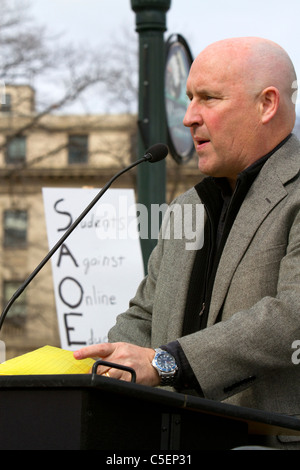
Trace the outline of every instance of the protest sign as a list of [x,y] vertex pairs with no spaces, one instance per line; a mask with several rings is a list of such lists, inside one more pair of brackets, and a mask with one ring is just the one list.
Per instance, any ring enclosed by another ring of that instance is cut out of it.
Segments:
[[[109,189],[96,204],[54,254],[51,259],[56,307],[62,349],[74,350],[83,346],[106,341],[108,330],[114,325],[116,316],[126,310],[131,299],[144,275],[143,263],[136,218],[134,191],[130,189]],[[44,188],[43,193],[49,248],[51,249],[98,193],[98,189],[68,188]]]

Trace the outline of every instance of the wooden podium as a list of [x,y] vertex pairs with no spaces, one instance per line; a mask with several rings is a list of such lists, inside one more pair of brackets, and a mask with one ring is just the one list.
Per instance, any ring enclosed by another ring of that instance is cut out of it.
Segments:
[[0,376],[0,450],[77,450],[158,451],[228,450],[241,446],[249,445],[255,436],[270,434],[300,434],[300,420],[277,414],[239,407],[159,389],[155,389],[92,374],[83,375],[29,376]]

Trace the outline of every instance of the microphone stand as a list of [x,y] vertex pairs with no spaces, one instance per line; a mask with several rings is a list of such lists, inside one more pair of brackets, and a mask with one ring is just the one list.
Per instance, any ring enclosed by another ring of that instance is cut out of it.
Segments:
[[99,200],[102,196],[116,179],[124,173],[132,168],[145,161],[151,161],[153,158],[151,151],[154,146],[148,150],[144,156],[127,167],[121,170],[108,181],[91,202],[86,208],[74,222],[60,239],[49,252],[45,257],[13,295],[7,304],[2,313],[0,319],[0,332],[6,316],[9,310],[13,304],[18,298],[24,290],[40,271],[48,261],[83,219]]

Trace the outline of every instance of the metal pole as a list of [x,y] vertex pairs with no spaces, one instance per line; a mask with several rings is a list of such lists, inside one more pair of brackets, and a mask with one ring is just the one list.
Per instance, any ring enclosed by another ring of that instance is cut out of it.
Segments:
[[[167,143],[167,135],[165,115],[164,94],[165,47],[163,34],[166,30],[166,12],[170,9],[171,0],[131,0],[131,6],[136,15],[136,30],[139,35],[139,95],[138,126],[139,130],[138,141],[138,154],[143,155],[148,147],[156,143]],[[139,168],[137,185],[138,195],[138,202],[147,208],[148,218],[148,239],[141,239],[141,243],[145,268],[146,272],[149,256],[155,245],[157,240],[151,237],[151,204],[162,205],[166,200],[166,162],[162,161],[146,168]]]

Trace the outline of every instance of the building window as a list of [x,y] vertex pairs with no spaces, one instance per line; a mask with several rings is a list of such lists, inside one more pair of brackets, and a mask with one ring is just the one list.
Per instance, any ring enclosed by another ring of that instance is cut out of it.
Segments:
[[70,135],[69,137],[68,152],[68,164],[87,163],[88,161],[88,136],[84,135]]
[[[6,317],[5,322],[13,326],[19,327],[23,326],[26,320],[26,313],[27,309],[26,302],[26,291],[24,291],[19,297],[11,306],[8,312]],[[14,281],[4,281],[3,286],[3,310],[7,304],[10,300],[19,287],[21,286],[22,282]]]
[[[11,112],[11,95],[6,93],[4,93],[3,96],[4,99],[2,100],[5,101],[1,103],[1,106],[0,111],[3,113],[7,113]],[[0,94],[0,98],[2,98],[1,93]],[[0,87],[0,92],[1,90],[1,85]]]
[[6,155],[6,162],[10,164],[12,164],[21,163],[25,161],[26,157],[26,137],[22,136],[18,136],[8,140],[7,144]]
[[6,210],[4,213],[4,246],[8,247],[21,248],[25,247],[27,243],[27,230],[28,218],[27,211],[15,210]]

